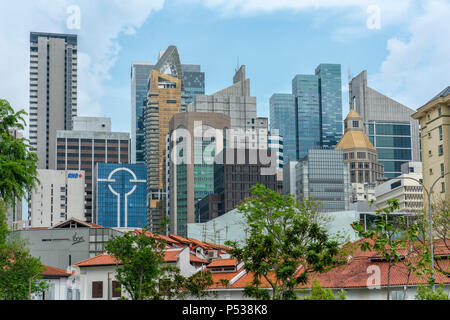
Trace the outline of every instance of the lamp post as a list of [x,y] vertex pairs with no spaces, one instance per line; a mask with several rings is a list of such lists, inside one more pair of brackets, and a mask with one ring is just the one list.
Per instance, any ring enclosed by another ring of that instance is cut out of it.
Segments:
[[422,185],[423,189],[426,191],[428,199],[428,203],[429,223],[430,245],[431,268],[432,273],[431,275],[433,282],[433,284],[432,289],[435,290],[435,286],[434,279],[435,281],[434,272],[434,259],[433,238],[432,225],[431,202],[431,195],[433,191],[433,189],[435,185],[440,179],[445,177],[446,175],[450,174],[450,172],[446,172],[448,173],[442,174],[433,182],[433,183],[429,191],[426,189],[423,183],[416,179],[411,177],[402,177],[402,176],[391,178],[380,179],[377,181],[382,181],[384,182],[395,179],[408,179],[413,180],[417,182]]

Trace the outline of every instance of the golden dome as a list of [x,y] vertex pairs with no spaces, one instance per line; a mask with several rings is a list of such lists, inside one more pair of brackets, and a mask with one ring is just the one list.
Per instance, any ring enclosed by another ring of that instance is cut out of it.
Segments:
[[367,149],[376,150],[366,135],[365,135],[363,131],[355,130],[350,130],[346,132],[337,145],[335,149],[339,150],[354,149],[358,148],[358,149],[362,148]]

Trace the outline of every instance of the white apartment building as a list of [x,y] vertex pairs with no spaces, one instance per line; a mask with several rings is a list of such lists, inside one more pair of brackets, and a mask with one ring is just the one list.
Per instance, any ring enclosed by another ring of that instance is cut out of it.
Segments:
[[403,174],[397,178],[391,179],[375,187],[376,207],[381,209],[387,207],[387,201],[396,197],[399,201],[399,212],[410,213],[416,213],[422,210],[424,205],[422,181],[422,173],[411,173],[407,174]]
[[38,178],[40,183],[30,196],[29,212],[29,225],[32,228],[45,227],[51,227],[70,218],[74,218],[85,221],[85,172],[82,170],[56,170],[38,169]]

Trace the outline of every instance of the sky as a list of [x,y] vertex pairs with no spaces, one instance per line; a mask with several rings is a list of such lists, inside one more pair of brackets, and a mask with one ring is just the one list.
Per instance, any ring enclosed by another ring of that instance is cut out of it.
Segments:
[[237,63],[244,64],[251,83],[251,95],[257,97],[258,116],[269,117],[269,98],[274,93],[290,93],[292,80],[296,74],[312,74],[319,63],[339,63],[342,68],[343,117],[348,111],[348,74],[355,76],[365,69],[368,73],[368,85],[413,109],[417,109],[450,84],[450,43],[448,39],[450,28],[450,1],[446,0],[366,0],[125,0],[22,0],[10,1],[0,0],[0,98],[8,100],[16,110],[29,108],[29,35],[30,31],[78,34],[78,116],[111,116],[113,131],[129,132],[131,119],[131,63],[136,61],[156,63],[158,53],[171,45],[177,46],[183,64],[199,64],[205,73],[206,95],[231,85]]

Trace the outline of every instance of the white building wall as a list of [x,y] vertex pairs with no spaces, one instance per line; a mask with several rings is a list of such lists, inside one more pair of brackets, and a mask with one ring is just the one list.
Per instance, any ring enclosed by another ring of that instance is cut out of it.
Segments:
[[55,225],[72,217],[81,220],[85,220],[85,172],[74,170],[54,170],[38,169],[38,178],[40,183],[32,193],[30,199],[29,211],[30,227],[34,228],[39,227],[50,227]]

